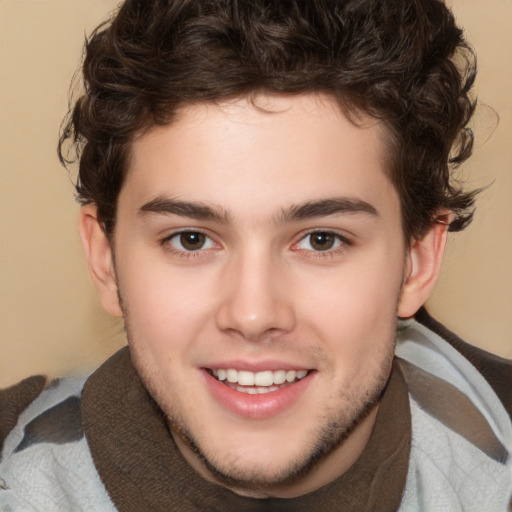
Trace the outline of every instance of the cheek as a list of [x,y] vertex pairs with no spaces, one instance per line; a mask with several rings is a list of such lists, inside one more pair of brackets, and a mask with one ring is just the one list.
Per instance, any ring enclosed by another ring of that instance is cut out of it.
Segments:
[[318,340],[327,340],[331,350],[344,360],[342,364],[356,369],[374,357],[377,349],[387,352],[392,345],[396,326],[397,308],[402,276],[402,265],[382,258],[369,265],[348,266],[323,277],[316,276],[315,281],[311,282],[307,292],[305,290],[294,293],[298,297],[308,296],[308,301],[300,303],[301,315],[306,320]]
[[165,265],[130,265],[129,261],[125,266],[119,270],[120,291],[132,342],[143,342],[156,350],[167,350],[171,345],[174,352],[187,344],[190,340],[196,338],[208,323],[214,304],[214,293],[211,282],[202,275],[185,270],[181,271]]

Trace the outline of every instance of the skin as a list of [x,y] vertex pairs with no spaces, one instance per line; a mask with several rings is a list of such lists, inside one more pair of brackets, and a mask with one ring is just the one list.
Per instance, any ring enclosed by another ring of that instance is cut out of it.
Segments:
[[[219,104],[201,104],[184,107],[173,124],[153,129],[133,142],[128,174],[119,197],[114,242],[107,240],[98,222],[94,204],[81,209],[80,230],[90,269],[105,308],[113,315],[124,315],[133,362],[147,388],[169,418],[169,429],[182,454],[202,476],[245,495],[291,497],[307,493],[335,479],[355,462],[367,443],[375,421],[379,399],[390,372],[394,348],[397,315],[410,316],[422,305],[437,279],[447,227],[437,224],[420,240],[404,243],[398,194],[386,175],[385,132],[380,122],[362,116],[356,126],[345,117],[335,103],[324,95],[258,97],[255,105],[245,98]],[[309,371],[293,399],[270,414],[244,414],[225,406],[210,389],[208,368],[225,368],[231,365],[261,369],[285,366]]]

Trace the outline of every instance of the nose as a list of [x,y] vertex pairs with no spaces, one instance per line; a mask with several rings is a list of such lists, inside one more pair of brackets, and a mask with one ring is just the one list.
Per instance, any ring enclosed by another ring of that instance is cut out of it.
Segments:
[[286,284],[286,279],[284,270],[268,256],[253,254],[248,254],[235,260],[225,271],[222,284],[221,301],[218,308],[216,317],[218,328],[223,331],[240,336],[249,341],[255,342],[267,338],[271,338],[293,330],[296,320],[292,297],[293,292]]

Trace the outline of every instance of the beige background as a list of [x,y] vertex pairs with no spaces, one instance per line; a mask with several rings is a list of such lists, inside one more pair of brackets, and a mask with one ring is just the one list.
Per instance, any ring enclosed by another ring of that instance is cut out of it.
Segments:
[[[102,312],[89,279],[76,232],[77,207],[72,198],[72,186],[65,172],[59,165],[55,150],[59,125],[66,110],[68,84],[79,63],[84,34],[96,25],[117,2],[110,0],[0,0],[0,386],[9,384],[36,372],[58,375],[84,371],[95,366],[124,342],[121,325]],[[479,199],[479,212],[473,225],[465,233],[451,236],[440,284],[428,305],[433,314],[472,343],[512,358],[512,152],[512,0],[452,0],[451,5],[478,53],[480,72],[477,84],[481,103],[475,124],[477,140],[473,161],[464,167],[463,173],[475,187],[494,183]],[[501,120],[496,128],[496,111]]]

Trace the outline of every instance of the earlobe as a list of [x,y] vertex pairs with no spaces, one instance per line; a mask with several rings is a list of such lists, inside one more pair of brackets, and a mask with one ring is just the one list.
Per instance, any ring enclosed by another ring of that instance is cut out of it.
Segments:
[[446,241],[448,224],[435,221],[426,234],[420,239],[414,241],[408,251],[404,279],[398,309],[398,316],[402,318],[407,318],[413,316],[416,312],[424,303],[431,293],[436,283],[439,276]]
[[95,205],[86,205],[81,208],[79,216],[79,230],[80,236],[87,260],[90,273],[97,290],[104,309],[110,314],[118,317],[122,317],[122,311],[119,303],[118,290],[114,266],[112,250],[110,243],[97,217],[97,209]]

